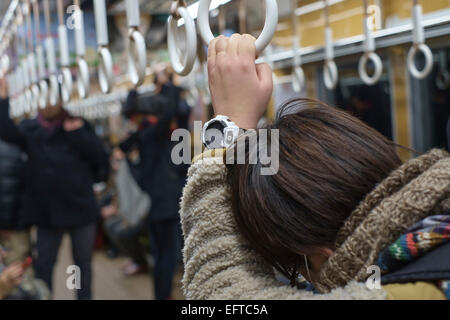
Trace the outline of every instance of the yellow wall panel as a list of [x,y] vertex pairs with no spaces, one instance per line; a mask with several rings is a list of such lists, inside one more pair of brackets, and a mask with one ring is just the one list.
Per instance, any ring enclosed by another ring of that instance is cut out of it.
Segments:
[[[364,9],[362,0],[345,0],[342,2],[329,7],[330,23],[333,30],[334,39],[340,39],[362,34],[363,32],[363,17]],[[297,17],[299,24],[299,34],[302,47],[315,46],[324,46],[324,14],[323,10],[319,10]],[[383,25],[386,19],[396,16],[400,19],[410,19],[413,0],[369,0],[369,5],[378,3],[381,6]],[[280,29],[276,34],[274,38],[274,43],[279,46],[286,47],[292,46],[292,38],[293,34],[292,21],[291,16],[280,20]],[[450,0],[420,0],[419,2],[423,7],[424,14],[450,8]],[[299,8],[309,5],[319,0],[303,0],[298,2]]]
[[[413,0],[392,1],[394,0],[382,0],[382,7],[385,18],[389,17],[396,16],[402,19],[407,19],[411,17],[411,9],[413,4]],[[419,0],[419,4],[421,4],[423,8],[424,14],[432,12],[450,8],[450,0]]]

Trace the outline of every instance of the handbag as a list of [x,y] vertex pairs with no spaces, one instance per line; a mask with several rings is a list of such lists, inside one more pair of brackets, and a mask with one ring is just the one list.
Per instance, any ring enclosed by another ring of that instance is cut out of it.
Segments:
[[117,191],[117,198],[119,206],[119,212],[128,227],[135,227],[141,224],[146,217],[147,217],[151,207],[151,200],[149,195],[142,190],[134,179],[127,161],[123,160],[116,175],[115,180]]

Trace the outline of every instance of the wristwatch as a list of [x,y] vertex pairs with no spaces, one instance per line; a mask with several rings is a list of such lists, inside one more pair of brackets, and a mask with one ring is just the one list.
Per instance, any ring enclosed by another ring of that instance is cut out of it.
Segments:
[[213,149],[226,148],[236,141],[239,135],[240,128],[226,116],[219,115],[214,118],[206,123],[203,127],[202,134],[202,141],[204,145],[207,149]]

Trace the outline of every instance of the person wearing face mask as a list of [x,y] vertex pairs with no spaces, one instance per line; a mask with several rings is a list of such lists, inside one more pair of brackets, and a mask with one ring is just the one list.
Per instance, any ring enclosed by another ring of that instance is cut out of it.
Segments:
[[40,109],[36,119],[24,119],[16,125],[9,116],[9,104],[7,82],[3,77],[0,81],[0,138],[10,143],[16,144],[24,151],[28,158],[25,170],[25,182],[24,201],[21,214],[23,226],[37,226],[36,256],[33,265],[37,278],[44,280],[50,289],[52,286],[53,270],[63,235],[68,232],[71,237],[74,262],[81,270],[81,289],[76,291],[79,299],[92,299],[91,284],[91,263],[98,220],[101,215],[94,195],[93,184],[107,179],[109,167],[108,156],[102,143],[88,123],[84,119],[71,117],[64,109],[61,97],[55,106],[48,106],[44,109]]

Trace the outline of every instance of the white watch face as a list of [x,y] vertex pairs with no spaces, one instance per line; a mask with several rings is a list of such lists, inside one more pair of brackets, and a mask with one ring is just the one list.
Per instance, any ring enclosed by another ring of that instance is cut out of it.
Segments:
[[220,121],[215,121],[211,123],[205,128],[204,139],[204,143],[207,148],[212,149],[223,148],[224,144],[224,139],[223,132],[226,125],[224,122]]
[[226,130],[225,135],[225,145],[228,146],[232,144],[233,143],[235,139],[235,135],[233,131],[231,130]]

